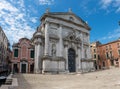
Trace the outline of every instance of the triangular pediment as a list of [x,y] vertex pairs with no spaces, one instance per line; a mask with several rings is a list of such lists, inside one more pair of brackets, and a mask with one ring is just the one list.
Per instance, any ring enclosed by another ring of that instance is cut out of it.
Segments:
[[90,30],[90,28],[86,22],[84,21],[78,16],[71,12],[72,13],[68,12],[49,12],[51,13],[47,13],[42,16],[44,17],[46,15],[53,18],[57,18],[68,22],[71,22],[84,27],[89,30]]
[[68,33],[70,34],[64,38],[64,40],[68,41],[81,42],[81,40],[78,36],[77,38],[74,32],[70,32],[72,33]]

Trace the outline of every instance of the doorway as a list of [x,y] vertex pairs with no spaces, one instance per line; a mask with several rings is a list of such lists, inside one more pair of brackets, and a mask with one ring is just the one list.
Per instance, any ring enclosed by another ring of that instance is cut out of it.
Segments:
[[13,71],[14,73],[18,73],[18,66],[19,65],[15,64],[13,66]]
[[23,73],[27,73],[28,71],[28,62],[24,61],[21,61],[20,64],[20,72]]
[[30,73],[33,73],[34,71],[34,64],[31,64],[30,67]]
[[21,73],[26,73],[26,64],[22,64],[21,67]]
[[68,50],[68,66],[69,72],[75,72],[76,67],[75,66],[75,50],[71,48]]

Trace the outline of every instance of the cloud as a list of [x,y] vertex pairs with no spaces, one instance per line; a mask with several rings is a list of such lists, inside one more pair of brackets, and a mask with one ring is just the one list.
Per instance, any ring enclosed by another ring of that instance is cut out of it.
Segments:
[[116,11],[116,13],[119,13],[120,11],[120,6]]
[[120,11],[120,0],[101,0],[100,2],[101,8],[107,11],[109,11],[113,10],[117,13],[119,13]]
[[113,1],[114,0],[101,0],[101,2],[100,2],[102,6],[103,9],[107,9],[111,4]]
[[30,18],[30,20],[34,23],[38,22],[37,21],[37,18],[33,17],[35,18]]
[[108,33],[105,37],[100,38],[99,40],[104,42],[104,41],[108,40],[106,41],[110,41],[118,39],[120,36],[120,27],[119,27],[113,31]]
[[39,4],[42,5],[52,5],[54,2],[54,0],[39,0]]
[[30,17],[31,13],[27,13],[27,9],[26,11],[25,6],[24,0],[13,0],[15,1],[11,0],[0,0],[0,25],[3,29],[8,38],[8,39],[12,45],[14,41],[15,42],[18,42],[19,39],[23,37],[31,38],[33,33],[35,32],[35,29],[31,24],[35,23],[33,24],[37,23],[37,21],[38,17],[31,16]]

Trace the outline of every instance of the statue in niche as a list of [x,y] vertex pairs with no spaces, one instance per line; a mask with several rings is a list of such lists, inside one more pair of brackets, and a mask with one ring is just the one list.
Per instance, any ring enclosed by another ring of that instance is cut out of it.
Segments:
[[56,56],[56,45],[54,44],[52,44],[52,48],[51,52],[52,56]]
[[87,50],[85,48],[84,52],[85,54],[85,58],[87,58]]

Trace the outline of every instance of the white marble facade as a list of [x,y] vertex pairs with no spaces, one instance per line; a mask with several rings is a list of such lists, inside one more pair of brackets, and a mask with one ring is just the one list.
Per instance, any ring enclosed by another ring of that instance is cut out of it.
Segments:
[[93,68],[93,63],[90,58],[91,58],[90,51],[90,44],[89,39],[90,33],[90,29],[87,23],[85,23],[82,19],[71,12],[46,12],[41,18],[41,24],[36,31],[33,36],[32,40],[35,46],[35,59],[34,72],[37,73],[59,73],[80,72],[84,72],[91,71]]

